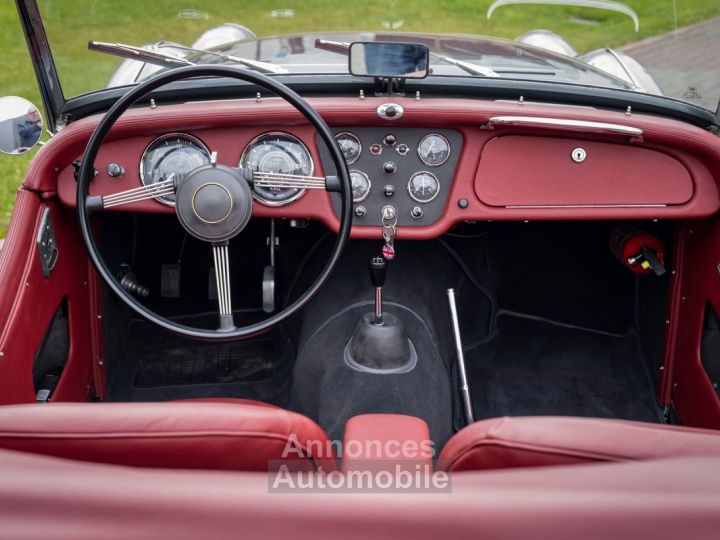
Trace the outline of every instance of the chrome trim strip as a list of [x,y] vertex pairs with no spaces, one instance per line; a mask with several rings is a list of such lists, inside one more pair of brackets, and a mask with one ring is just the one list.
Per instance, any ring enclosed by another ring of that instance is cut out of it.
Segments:
[[521,116],[497,116],[490,118],[484,126],[489,127],[496,125],[517,125],[546,126],[566,128],[577,128],[614,133],[624,135],[638,137],[643,135],[643,130],[639,128],[625,125],[581,120],[551,118],[545,117]]
[[510,209],[561,209],[586,208],[590,209],[595,208],[665,208],[669,205],[663,204],[588,204],[586,205],[507,205],[503,208]]

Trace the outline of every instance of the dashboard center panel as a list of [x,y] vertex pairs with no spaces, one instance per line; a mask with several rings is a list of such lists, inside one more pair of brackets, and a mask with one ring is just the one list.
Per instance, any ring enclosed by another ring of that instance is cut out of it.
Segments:
[[[353,194],[354,226],[382,226],[382,208],[389,205],[394,206],[398,226],[410,227],[429,226],[440,219],[447,200],[462,147],[462,136],[458,131],[415,128],[382,127],[378,128],[338,128],[332,129],[350,170]],[[325,173],[329,175],[337,174],[325,146],[318,139],[318,148]],[[333,210],[338,217],[341,203],[339,194],[332,194]]]

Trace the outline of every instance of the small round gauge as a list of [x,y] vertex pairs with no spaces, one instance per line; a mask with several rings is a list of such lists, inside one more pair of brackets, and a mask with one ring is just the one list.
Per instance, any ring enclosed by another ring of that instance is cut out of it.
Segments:
[[[210,153],[206,146],[198,139],[189,135],[180,133],[175,133],[162,136],[153,140],[143,153],[140,162],[140,177],[143,185],[148,186],[167,179],[171,174],[175,174],[175,179],[179,180],[193,170],[199,167],[210,163]],[[175,194],[156,197],[159,202],[172,206],[175,204]]]
[[414,174],[410,179],[407,186],[410,197],[414,200],[420,203],[427,203],[432,201],[439,194],[440,185],[436,176],[429,172],[425,171],[421,171]]
[[427,134],[420,142],[417,149],[420,159],[427,165],[433,167],[439,166],[446,162],[450,155],[450,145],[447,139],[441,135],[437,134]]
[[[259,136],[249,143],[241,156],[239,166],[244,170],[250,172],[261,172],[309,176],[313,174],[314,166],[310,153],[302,142],[294,136],[280,132],[271,132]],[[260,203],[270,206],[282,206],[296,200],[305,193],[305,189],[280,187],[262,187],[254,186],[253,195]]]
[[343,132],[336,135],[336,140],[345,158],[346,163],[349,165],[354,163],[359,157],[362,151],[362,146],[358,137],[352,133],[348,132]]
[[357,170],[351,170],[350,173],[352,189],[353,202],[361,202],[366,199],[370,192],[371,186],[371,182],[367,174]]

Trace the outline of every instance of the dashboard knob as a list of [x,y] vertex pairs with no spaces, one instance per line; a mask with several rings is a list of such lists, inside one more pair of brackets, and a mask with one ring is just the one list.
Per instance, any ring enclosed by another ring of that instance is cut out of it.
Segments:
[[114,178],[121,177],[126,173],[123,167],[117,163],[113,163],[107,164],[106,171],[109,176]]
[[366,208],[361,205],[356,207],[354,212],[357,217],[361,218],[365,216],[367,212]]
[[394,117],[398,114],[398,110],[396,106],[392,105],[389,105],[385,110],[385,116],[389,118],[393,118]]
[[423,211],[421,207],[417,206],[416,206],[412,208],[411,212],[411,216],[415,219],[420,219],[423,215]]
[[393,185],[387,185],[383,187],[383,192],[385,196],[390,197],[394,195],[395,191],[395,189]]
[[393,146],[396,144],[397,140],[394,134],[388,134],[384,137],[383,141],[386,146]]
[[383,165],[383,169],[386,174],[391,174],[395,173],[396,169],[396,167],[395,163],[391,162],[387,162]]

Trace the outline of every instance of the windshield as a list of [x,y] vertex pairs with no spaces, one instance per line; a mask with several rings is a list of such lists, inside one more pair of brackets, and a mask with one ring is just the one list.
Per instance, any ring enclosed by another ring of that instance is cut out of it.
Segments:
[[[348,73],[348,61],[343,47],[353,41],[402,41],[423,43],[430,48],[431,77],[495,77],[556,82],[618,88],[663,95],[715,111],[720,95],[720,3],[716,0],[629,0],[625,3],[581,0],[518,1],[514,0],[481,1],[389,0],[363,0],[339,3],[328,0],[245,0],[156,0],[149,2],[134,0],[38,0],[60,79],[66,98],[108,87],[137,83],[158,71],[186,63],[215,63],[238,64],[269,73],[297,74]],[[127,60],[127,50],[113,49],[116,44],[145,47],[157,54],[155,60]],[[106,44],[104,52],[88,49],[89,40]],[[319,40],[331,43],[318,48]]]

